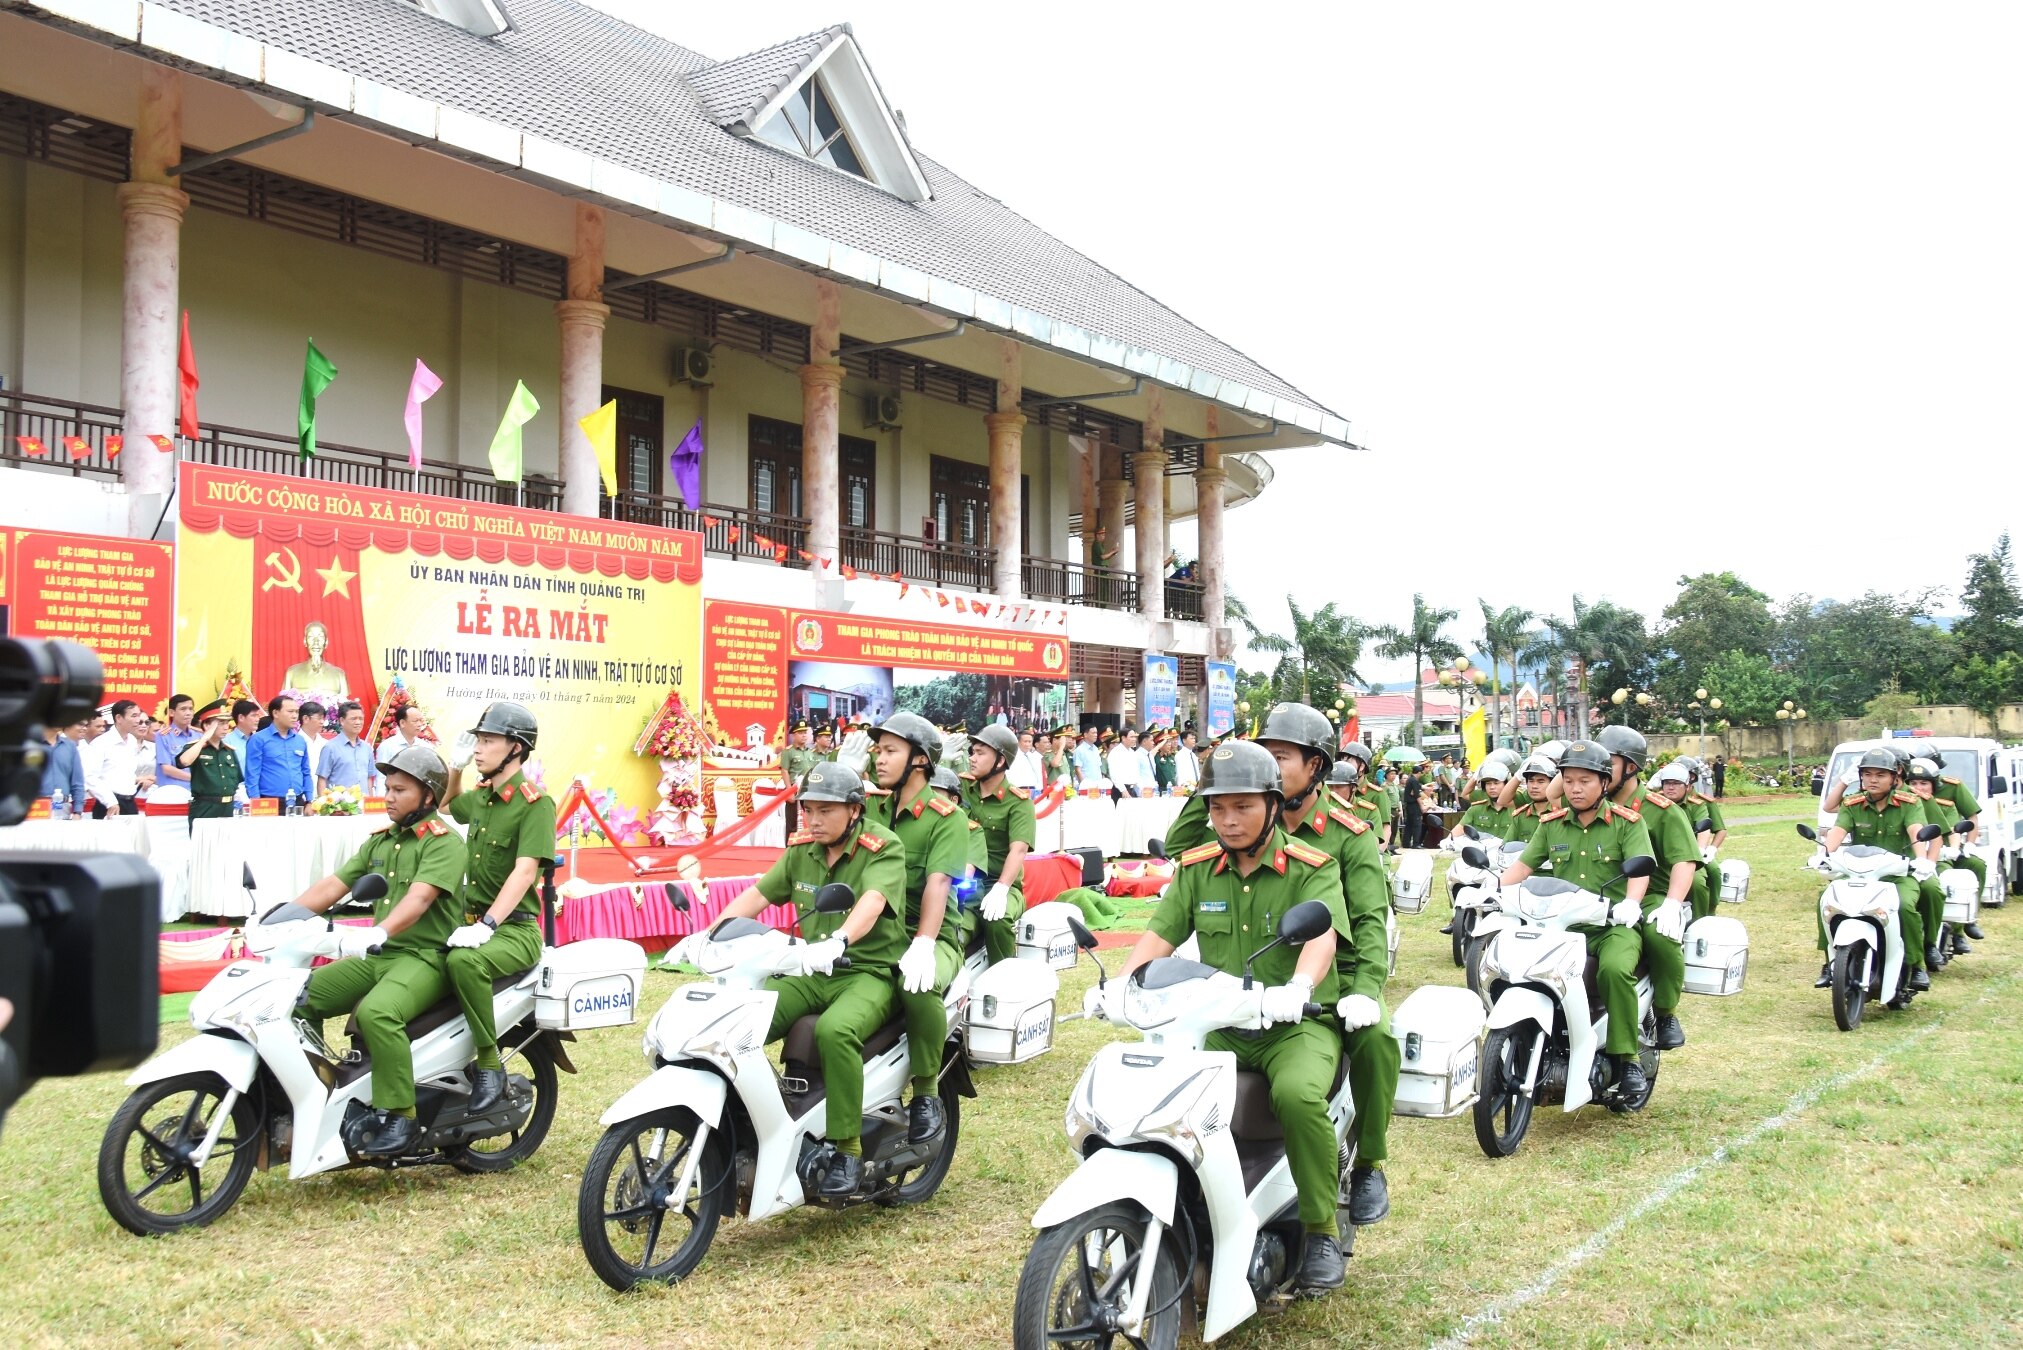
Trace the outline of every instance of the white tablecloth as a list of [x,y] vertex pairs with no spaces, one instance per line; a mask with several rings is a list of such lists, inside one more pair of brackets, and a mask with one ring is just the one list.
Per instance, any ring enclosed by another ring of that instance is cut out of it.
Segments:
[[102,820],[78,819],[26,821],[18,825],[0,829],[0,850],[17,850],[63,852],[123,852],[149,858],[151,838],[144,816],[126,815]]
[[1117,854],[1142,855],[1147,853],[1147,842],[1153,838],[1164,838],[1188,798],[1170,797],[1124,798],[1116,802],[1117,822]]
[[329,875],[354,854],[369,834],[388,825],[383,813],[354,816],[320,817],[239,817],[199,820],[190,838],[189,880],[184,912],[238,918],[253,912],[242,882],[242,868],[250,866],[260,902],[291,900],[315,881]]
[[1106,858],[1118,853],[1119,834],[1115,802],[1106,797],[1093,798],[1078,797],[1063,802],[1059,812],[1061,819],[1061,834],[1060,849],[1064,851],[1087,847],[1098,847]]

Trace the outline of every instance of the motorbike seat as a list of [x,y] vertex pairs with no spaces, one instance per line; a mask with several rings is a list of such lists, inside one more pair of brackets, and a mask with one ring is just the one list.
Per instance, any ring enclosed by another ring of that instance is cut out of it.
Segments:
[[[802,1066],[806,1072],[799,1075],[817,1083],[821,1077],[821,1063],[816,1041],[816,1025],[820,1014],[807,1014],[796,1020],[790,1027],[784,1040],[782,1057],[785,1062]],[[904,1014],[895,1014],[865,1041],[861,1057],[867,1062],[883,1054],[899,1043],[905,1036]]]
[[[1281,1124],[1271,1107],[1269,1078],[1261,1072],[1240,1070],[1237,1075],[1235,1101],[1230,1128],[1233,1136],[1240,1144],[1282,1142],[1284,1136]],[[1339,1056],[1334,1076],[1327,1094],[1330,1099],[1340,1090],[1348,1070],[1348,1058],[1345,1053]]]
[[[454,1019],[462,1016],[462,1007],[453,992],[426,1008],[408,1022],[405,1028],[406,1036],[411,1042],[417,1040]],[[527,976],[531,967],[501,976],[492,981],[492,989],[495,996],[517,985]],[[359,1028],[355,1014],[348,1017],[343,1026],[344,1035],[355,1044],[359,1039]]]
[[979,919],[973,926],[967,936],[964,951],[965,957],[984,950],[986,945],[986,935],[984,930],[985,924]]
[[[1597,980],[1598,966],[1598,956],[1589,953],[1583,969],[1583,981],[1588,999],[1591,1018],[1598,1019],[1605,1011]],[[1640,954],[1633,972],[1633,978],[1644,978],[1649,974],[1645,958]]]

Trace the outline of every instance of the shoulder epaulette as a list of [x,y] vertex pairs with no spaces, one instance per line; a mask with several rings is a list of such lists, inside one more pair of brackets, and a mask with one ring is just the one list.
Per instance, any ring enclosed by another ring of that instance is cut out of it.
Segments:
[[938,797],[930,796],[925,803],[928,807],[944,817],[954,814],[957,809],[954,805]]
[[1632,822],[1641,822],[1640,813],[1636,810],[1613,803],[1609,803],[1610,810],[1617,816]]
[[1519,816],[1536,811],[1536,807],[1535,803],[1527,802],[1522,805],[1516,806],[1511,809],[1512,816]]
[[1946,784],[1956,786],[1961,785],[1962,780],[1956,777],[1950,776],[1942,776],[1941,781]]
[[1010,789],[1011,793],[1015,796],[1021,799],[1030,801],[1033,797],[1030,789],[1020,786],[1013,785]]
[[449,827],[439,819],[431,819],[425,823],[424,827],[431,836],[439,837],[449,833]]
[[1180,865],[1187,866],[1210,861],[1222,855],[1222,849],[1220,843],[1202,844],[1183,852],[1178,859]]
[[522,796],[530,803],[538,800],[542,794],[536,786],[529,782],[522,782]]
[[1568,815],[1568,809],[1564,807],[1539,816],[1540,824],[1560,819]]
[[1650,804],[1663,809],[1670,809],[1673,805],[1672,801],[1660,794],[1652,793],[1647,793],[1644,800]]
[[1900,789],[1892,793],[1892,801],[1899,805],[1910,805],[1921,801],[1915,794],[1905,792]]
[[1285,850],[1289,856],[1311,866],[1328,866],[1334,861],[1327,854],[1295,839],[1288,839]]
[[1695,792],[1688,792],[1686,800],[1689,802],[1696,805],[1708,803],[1709,799],[1702,796]]
[[796,832],[788,838],[787,842],[789,846],[806,844],[816,842],[812,832],[805,830]]
[[1328,818],[1348,829],[1360,823],[1359,818],[1353,815],[1353,813],[1343,808],[1331,806],[1327,812]]
[[972,831],[978,831],[984,828],[978,820],[971,818],[968,823],[968,829]]
[[1842,808],[1864,805],[1868,803],[1865,792],[1858,791],[1844,796],[1842,802]]
[[881,851],[885,844],[883,839],[869,832],[862,832],[858,837],[857,843],[875,853]]

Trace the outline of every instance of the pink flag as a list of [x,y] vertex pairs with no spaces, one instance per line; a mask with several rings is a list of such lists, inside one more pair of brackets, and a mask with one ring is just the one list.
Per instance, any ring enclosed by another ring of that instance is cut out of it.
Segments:
[[418,471],[422,462],[422,411],[420,406],[442,388],[442,380],[421,361],[417,359],[406,403],[404,418],[410,444],[410,466]]

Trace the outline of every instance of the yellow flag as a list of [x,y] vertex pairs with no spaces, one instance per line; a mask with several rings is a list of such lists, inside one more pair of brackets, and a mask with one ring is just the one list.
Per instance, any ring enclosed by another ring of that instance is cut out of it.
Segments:
[[617,492],[616,429],[617,406],[615,398],[579,420],[579,424],[595,453],[606,494],[615,496]]
[[1461,731],[1466,761],[1472,771],[1480,766],[1486,757],[1487,750],[1486,743],[1487,736],[1486,711],[1485,707],[1478,707],[1465,716],[1461,724]]

